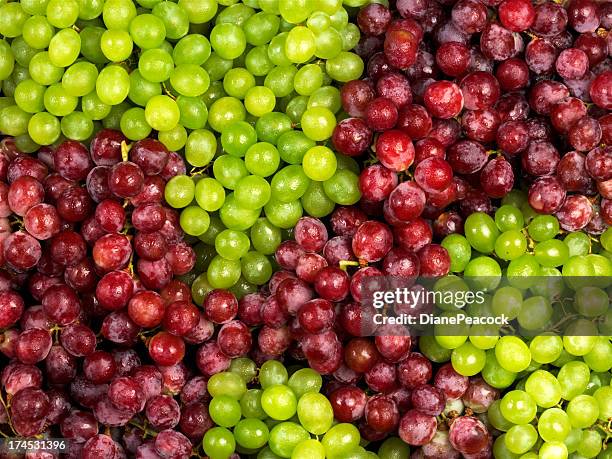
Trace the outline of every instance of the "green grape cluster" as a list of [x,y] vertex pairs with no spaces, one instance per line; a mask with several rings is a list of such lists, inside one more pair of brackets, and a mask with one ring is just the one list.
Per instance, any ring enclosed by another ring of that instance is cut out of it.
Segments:
[[[323,382],[321,376],[310,368],[294,369],[290,372],[281,362],[273,360],[265,362],[257,372],[254,362],[247,358],[240,358],[233,361],[228,371],[216,374],[209,379],[207,387],[212,398],[209,405],[209,415],[217,426],[207,431],[202,442],[203,450],[210,459],[226,459],[236,452],[243,455],[252,455],[258,459],[316,459],[352,457],[362,459],[377,459],[378,455],[366,451],[360,445],[361,437],[358,429],[353,424],[335,423],[332,406],[327,398],[320,392]],[[258,385],[246,383],[252,383],[257,375]]]
[[[271,112],[259,117],[254,126],[243,120],[237,121],[223,128],[219,143],[211,131],[202,129],[190,132],[185,149],[186,160],[194,166],[207,168],[206,172],[174,177],[166,184],[165,197],[167,204],[181,210],[180,223],[186,233],[202,240],[195,248],[200,260],[194,271],[204,273],[194,281],[194,300],[200,302],[209,288],[230,288],[237,285],[237,295],[267,282],[272,274],[271,255],[304,213],[320,218],[331,213],[336,204],[353,204],[359,200],[358,165],[353,159],[335,153],[325,145],[319,145],[302,131],[292,127],[292,121],[286,113]],[[215,104],[228,103],[233,99],[226,97],[214,102],[210,114],[215,112]]]
[[[343,82],[358,78],[364,69],[362,60],[350,51],[359,41],[359,29],[349,22],[347,12],[339,0],[300,1],[290,0],[247,1],[185,0],[170,2],[155,0],[108,0],[37,0],[0,4],[0,82],[3,96],[0,100],[0,132],[16,137],[17,147],[26,152],[34,152],[41,145],[55,144],[66,138],[85,142],[101,127],[121,129],[128,139],[136,141],[158,131],[158,137],[170,150],[177,151],[202,142],[200,130],[208,127],[218,134],[237,121],[262,116],[278,107],[299,116],[295,122],[303,124],[305,133],[318,142],[329,138],[335,125],[334,113],[340,107],[337,91],[329,85],[332,80]],[[348,1],[346,6],[361,6],[362,2]]]

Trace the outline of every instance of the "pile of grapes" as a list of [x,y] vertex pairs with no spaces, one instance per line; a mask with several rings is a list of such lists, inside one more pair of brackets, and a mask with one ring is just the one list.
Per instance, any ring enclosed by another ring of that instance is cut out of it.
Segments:
[[[0,0],[0,459],[22,459],[568,459],[612,459],[612,4],[589,0],[402,0],[374,3],[363,0]],[[372,294],[399,290],[420,300],[409,304],[395,299],[376,305]],[[429,325],[401,320],[435,318]]]

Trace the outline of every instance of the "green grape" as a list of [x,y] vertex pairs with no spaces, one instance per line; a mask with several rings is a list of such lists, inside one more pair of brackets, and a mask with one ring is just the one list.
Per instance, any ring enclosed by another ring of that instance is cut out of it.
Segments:
[[477,212],[469,215],[465,222],[465,235],[471,246],[478,251],[482,253],[491,253],[495,248],[495,242],[499,235],[499,232],[493,219],[488,215],[482,212]]
[[215,247],[218,254],[228,260],[238,260],[247,253],[250,247],[250,241],[247,235],[243,232],[230,229],[226,229],[216,236]]
[[230,371],[225,371],[212,375],[207,382],[207,389],[212,397],[228,396],[236,400],[240,400],[244,396],[247,391],[246,383],[239,375]]
[[14,69],[15,65],[15,58],[12,50],[8,43],[4,40],[0,38],[0,80],[6,80],[12,73]]
[[256,132],[259,140],[265,142],[271,143],[275,145],[282,134],[289,131],[293,128],[291,120],[287,115],[277,112],[270,112],[272,113],[267,113],[258,119],[255,125]]
[[46,17],[37,15],[38,16],[33,16],[27,19],[23,25],[23,39],[27,45],[35,49],[44,49],[50,44],[55,32],[54,27],[47,21]]
[[299,200],[286,203],[279,201],[272,198],[264,208],[266,216],[272,225],[284,229],[288,229],[294,227],[297,222],[302,216],[303,209]]
[[305,63],[313,57],[316,50],[315,34],[304,26],[296,26],[289,31],[285,40],[284,53],[288,60],[293,63]]
[[524,219],[523,215],[519,209],[513,205],[505,204],[496,211],[495,216],[495,222],[499,230],[503,232],[511,230],[521,230],[524,226]]
[[225,191],[222,185],[214,178],[207,177],[198,181],[195,187],[195,197],[196,201],[201,208],[209,212],[215,211],[221,208],[225,200]]
[[612,416],[612,386],[606,386],[600,388],[596,390],[593,396],[597,400],[599,407],[599,419],[607,422]]
[[255,86],[255,78],[250,72],[243,68],[238,67],[230,70],[226,73],[223,79],[223,88],[228,95],[239,99],[244,99],[248,91]]
[[273,255],[276,249],[281,244],[281,230],[272,224],[265,218],[259,218],[251,228],[250,233],[251,242],[254,248],[260,253],[267,255]]
[[115,29],[116,30],[108,30],[103,33],[100,45],[103,53],[106,58],[112,62],[120,62],[128,59],[132,53],[133,47],[133,43],[132,38],[127,31]]
[[328,197],[338,204],[343,205],[353,205],[361,198],[361,194],[358,183],[359,177],[351,171],[347,169],[338,169],[332,177],[323,183],[324,190]]
[[215,52],[221,57],[229,60],[238,58],[244,51],[246,47],[246,39],[244,31],[237,25],[229,23],[223,23],[215,25],[210,34],[210,42]]
[[335,425],[326,432],[321,441],[325,449],[327,457],[341,457],[343,455],[348,453],[359,445],[360,437],[359,430],[354,425],[346,423],[340,423]]
[[312,11],[313,6],[312,3],[305,0],[278,0],[278,6],[279,12],[283,19],[290,23],[295,24],[304,23]]
[[246,448],[257,449],[266,445],[269,437],[269,430],[265,423],[258,419],[247,418],[240,421],[235,427],[233,431],[237,444]]
[[84,141],[90,138],[94,132],[94,125],[93,121],[80,111],[75,111],[62,118],[61,123],[60,122],[62,132],[65,137],[71,140]]
[[158,140],[163,144],[164,144],[169,151],[177,151],[181,149],[185,146],[187,139],[187,133],[185,128],[181,125],[177,125],[174,129],[166,131],[158,132]]
[[514,390],[505,394],[501,400],[500,406],[500,410],[505,419],[516,424],[527,424],[535,417],[537,409],[537,405],[530,395],[521,390]]
[[455,233],[447,236],[442,240],[441,245],[447,250],[450,257],[450,272],[463,272],[471,257],[471,246],[465,237],[459,234]]
[[571,428],[570,432],[566,437],[564,441],[569,453],[575,452],[582,438],[582,429]]
[[306,23],[308,28],[316,34],[325,30],[331,27],[331,21],[329,15],[321,11],[314,11],[308,18]]
[[495,350],[495,355],[500,365],[507,370],[517,373],[527,369],[531,361],[531,355],[528,346],[520,338],[513,336],[502,336],[496,345]]
[[[185,147],[185,158],[190,164],[196,167],[202,167],[208,165],[213,158],[217,150],[217,142],[215,136],[211,131],[204,129],[199,129],[191,132],[188,137]],[[218,194],[212,197],[216,198]],[[219,181],[225,185],[221,180]]]
[[[21,66],[27,68],[30,62],[34,55],[38,53],[38,50],[28,45],[25,41],[23,37],[18,37],[13,40],[10,46],[11,51],[15,61]],[[6,55],[7,61],[4,61],[7,65],[10,61],[10,56]],[[4,65],[3,62],[2,57],[0,57],[0,68]],[[7,77],[11,75],[7,75]]]
[[261,208],[271,199],[271,188],[269,183],[264,178],[252,175],[242,178],[236,185],[235,190],[235,197],[238,204],[247,208]]
[[277,15],[267,13],[263,11],[250,16],[243,25],[246,41],[253,46],[259,46],[268,43],[278,32],[280,24],[280,20]]
[[196,24],[206,23],[214,17],[218,8],[216,0],[179,0],[178,5],[180,8],[187,12],[190,22]]
[[612,366],[612,344],[607,337],[597,337],[595,344],[590,352],[583,356],[584,361],[593,371],[602,372],[608,372]]
[[515,454],[522,454],[528,452],[535,444],[538,438],[538,433],[533,425],[529,424],[524,425],[516,425],[509,429],[505,435],[504,441],[508,450]]
[[267,113],[269,113],[273,111],[276,104],[276,99],[274,93],[268,88],[264,86],[254,86],[248,90],[245,96],[244,104],[247,111],[253,116],[260,117]]
[[505,419],[501,412],[501,408],[500,408],[502,401],[499,399],[493,402],[490,406],[487,413],[487,417],[489,421],[494,428],[503,432],[508,431],[514,424]]
[[[603,233],[600,237],[600,243],[604,249],[608,251],[612,251],[612,228],[608,227]],[[569,233],[568,237],[573,234],[585,234],[583,233]],[[567,236],[566,238],[566,245],[567,243]]]
[[204,300],[208,293],[214,289],[209,283],[207,277],[207,273],[205,272],[198,276],[193,282],[191,290],[193,299],[198,306],[202,306]]
[[380,459],[402,459],[406,458],[410,456],[410,450],[409,446],[398,437],[390,437],[383,441],[383,442],[380,446],[377,454]]
[[[25,13],[32,15],[44,15],[46,11],[46,7],[49,0],[22,0],[20,3],[22,8]],[[8,2],[4,1],[3,0],[2,5]]]
[[359,42],[360,38],[360,32],[359,27],[352,23],[348,23],[344,28],[338,29],[341,35],[342,39],[342,51],[349,51],[355,48]]
[[234,229],[240,231],[244,231],[251,227],[257,220],[260,215],[260,209],[248,209],[240,206],[235,200],[233,193],[227,196],[225,201],[219,212],[220,217],[222,221],[227,228]]
[[279,0],[260,0],[257,2],[259,7],[263,11],[270,14],[279,15]]
[[337,162],[336,158],[332,150],[324,146],[315,146],[317,147],[310,148],[303,157],[303,170],[307,177],[313,180],[320,181],[324,181],[330,179],[334,174],[336,172]]
[[363,72],[364,68],[364,64],[361,58],[357,55],[351,52],[342,51],[336,57],[326,60],[326,73],[333,79],[340,82],[346,82],[359,78]]
[[46,12],[47,19],[51,25],[61,29],[67,28],[73,25],[78,18],[79,10],[79,6],[77,2],[73,0],[51,0],[47,3]]
[[206,232],[210,223],[209,214],[204,210],[197,206],[189,206],[184,208],[180,215],[180,224],[182,229],[188,234],[194,236],[198,236]]
[[188,206],[194,198],[195,189],[195,185],[193,181],[189,176],[183,175],[177,175],[169,180],[166,185],[164,195],[166,202],[171,206],[175,208],[182,208]]
[[563,343],[561,337],[554,335],[543,335],[534,337],[529,346],[533,361],[543,364],[551,363],[558,359],[563,350]]
[[504,389],[513,384],[516,378],[516,373],[506,370],[498,363],[493,350],[491,350],[486,352],[486,363],[482,370],[482,378],[490,385],[498,389]]
[[80,33],[81,43],[81,54],[89,61],[95,64],[103,64],[108,62],[101,49],[100,44],[102,35],[105,31],[105,29],[101,27],[88,26],[82,29]]
[[209,109],[208,123],[216,132],[223,132],[226,128],[239,121],[244,121],[246,116],[246,111],[241,101],[233,97],[222,97],[214,102]]
[[266,256],[258,252],[249,252],[240,259],[240,263],[242,270],[242,274],[247,281],[248,282],[255,285],[262,285],[269,281],[272,276],[272,265]]
[[195,64],[180,64],[172,72],[170,76],[170,82],[175,90],[180,94],[190,97],[194,97],[201,96],[208,88],[210,84],[210,79],[208,73],[201,67]]
[[305,429],[312,434],[321,435],[328,431],[331,427],[334,419],[334,415],[331,403],[325,396],[319,393],[310,392],[300,396],[297,407],[297,412],[300,422]]
[[275,200],[283,202],[290,202],[299,199],[306,191],[309,185],[310,180],[304,172],[302,166],[296,165],[289,165],[278,171],[271,180],[271,188],[272,196]]
[[117,65],[111,65],[106,67],[100,72],[96,81],[96,92],[101,101],[109,105],[116,105],[124,101],[129,92],[130,79],[128,73],[124,68]]
[[253,75],[262,77],[267,75],[273,70],[275,66],[268,56],[268,45],[261,45],[252,49],[246,54],[245,61],[245,65],[248,71],[252,73]]
[[81,101],[81,105],[84,113],[93,120],[101,120],[106,118],[110,114],[111,110],[111,106],[101,101],[97,94],[95,90],[82,97]]
[[534,240],[539,242],[554,238],[559,233],[559,223],[556,217],[549,215],[539,215],[534,217],[527,227],[529,234]]
[[[249,389],[242,397],[240,401],[241,408],[243,416],[250,418],[255,418],[263,420],[268,417],[262,407],[261,402],[261,398],[264,390],[258,389]],[[236,361],[235,359],[232,363]]]
[[[49,145],[55,142],[59,137],[61,132],[60,121],[54,116],[46,112],[40,112],[33,115],[28,122],[28,134],[34,142],[40,145]],[[2,112],[6,115],[6,109]]]
[[574,298],[574,307],[577,312],[587,317],[596,317],[600,315],[605,314],[609,306],[609,298],[607,293],[603,290],[597,287],[585,286],[576,290]]
[[[477,348],[485,350],[494,348],[499,338],[499,329],[496,325],[480,324],[476,324],[471,327],[469,339],[472,344]],[[491,316],[488,312],[486,316]]]
[[495,252],[499,258],[509,261],[515,259],[524,254],[527,248],[527,242],[526,238],[520,230],[509,230],[500,234],[495,241]]
[[220,256],[216,256],[210,263],[207,273],[207,278],[210,285],[214,288],[229,288],[235,284],[239,279],[241,273],[240,262],[235,260],[227,260]]
[[178,124],[180,117],[180,110],[175,100],[168,96],[164,95],[158,95],[152,97],[147,103],[145,107],[145,117],[148,124],[154,129],[160,131],[164,131],[174,129]]
[[540,448],[538,455],[539,459],[567,459],[568,455],[567,448],[564,443],[560,442],[545,442]]
[[283,458],[290,458],[296,446],[310,438],[309,434],[303,427],[296,423],[292,422],[283,422],[274,426],[270,432],[269,445],[270,448],[274,453]]
[[583,457],[587,457],[592,458],[598,455],[602,448],[602,443],[603,439],[600,433],[595,430],[585,430],[582,434],[581,440],[577,446],[577,453]]
[[295,75],[294,82],[295,91],[299,94],[309,96],[322,86],[323,82],[323,71],[319,65],[313,64],[307,64],[300,68]]
[[341,103],[340,93],[338,89],[332,86],[323,86],[315,91],[309,98],[307,106],[308,108],[317,107],[324,107],[335,113],[336,113],[342,108]]
[[231,155],[239,157],[244,157],[248,149],[257,142],[257,135],[254,128],[246,122],[240,121],[229,126],[221,133],[221,144],[224,151]]
[[[316,34],[315,38],[316,48],[315,55],[322,59],[333,59],[340,55],[343,51],[343,41],[342,34],[334,28],[330,28]],[[363,63],[359,57],[359,62],[353,58],[358,56],[352,53],[347,53],[341,63],[358,67],[360,61],[363,72]],[[342,73],[342,70],[336,66],[331,69],[342,78],[347,78],[346,74]],[[357,67],[350,69],[353,75],[357,71]]]
[[138,69],[136,69],[130,73],[130,88],[128,96],[132,102],[143,107],[147,104],[148,100],[153,97],[162,94],[162,88],[160,82],[152,82],[144,78]]
[[[304,135],[301,131],[296,130],[286,132],[279,137],[277,147],[282,160],[290,164],[301,164],[306,153],[312,148],[316,146],[315,142]],[[336,168],[338,163],[336,158]]]
[[[76,108],[78,103],[78,98],[70,95],[65,91],[62,85],[58,84],[54,84],[47,88],[44,94],[44,106],[48,112],[56,116],[66,116],[73,112]],[[17,101],[17,93],[15,96]]]
[[562,392],[560,382],[550,373],[543,370],[537,370],[528,377],[525,383],[525,390],[535,401],[538,405],[544,408],[549,408],[560,402]]
[[104,0],[77,0],[79,7],[79,19],[86,21],[92,20],[98,17],[103,12]]
[[322,378],[320,374],[309,368],[302,368],[293,373],[289,379],[288,385],[293,391],[299,400],[304,394],[311,393],[317,393],[321,390],[322,384]]
[[288,35],[288,32],[283,32],[274,37],[270,42],[267,51],[268,57],[273,64],[279,66],[288,66],[292,64],[292,62],[285,53],[285,46]]
[[274,360],[268,360],[261,365],[259,376],[259,380],[260,384],[263,389],[277,385],[287,384],[288,380],[288,373],[286,367],[281,362]]
[[507,195],[503,197],[501,203],[502,203],[502,207],[508,205],[520,209],[527,201],[527,193],[521,190],[516,189],[510,191]]
[[230,430],[222,427],[213,427],[206,432],[203,438],[203,448],[206,455],[211,459],[226,459],[234,453],[236,445],[234,436]]
[[472,376],[480,372],[484,368],[486,360],[486,355],[485,351],[476,347],[471,342],[466,342],[452,351],[451,360],[454,370],[464,376]]
[[176,65],[189,64],[202,65],[211,56],[211,44],[205,36],[198,34],[189,34],[180,39],[174,46],[172,57]]
[[166,34],[166,38],[174,40],[184,37],[188,32],[190,19],[187,11],[175,3],[162,1],[156,4],[152,9],[152,13],[164,23]]
[[564,347],[571,355],[581,356],[585,355],[591,351],[595,345],[596,341],[597,328],[592,322],[585,319],[578,319],[569,324],[565,331],[565,335],[563,338]]
[[260,450],[260,451],[257,455],[256,459],[282,459],[282,458],[273,452],[270,448],[271,447],[267,447]]
[[275,146],[267,142],[258,142],[247,149],[244,162],[248,172],[261,177],[267,177],[275,173],[280,163],[280,156],[278,151]]
[[547,298],[540,296],[534,296],[527,299],[523,302],[521,310],[517,318],[521,327],[527,330],[537,330],[543,328],[548,322],[552,316],[553,310]]
[[177,105],[180,113],[179,123],[189,129],[193,129],[198,130],[204,127],[208,118],[208,110],[203,100],[197,97],[188,97],[181,94],[176,100]]
[[557,378],[561,386],[563,400],[570,400],[584,392],[589,382],[590,374],[589,368],[583,361],[572,361],[564,364],[559,371]]
[[435,337],[431,336],[422,336],[419,341],[419,348],[424,355],[430,360],[437,363],[447,362],[451,359],[452,350],[444,347],[440,345]]
[[174,68],[174,63],[170,54],[166,51],[159,48],[145,50],[141,55],[138,62],[138,69],[142,77],[153,83],[160,83],[169,79]]
[[292,93],[294,89],[294,80],[297,70],[292,64],[287,66],[282,66],[274,67],[267,75],[264,82],[264,86],[270,89],[276,97],[285,97]]
[[528,288],[536,285],[539,281],[538,276],[541,276],[541,268],[535,257],[531,254],[524,254],[510,262],[507,268],[507,274],[509,283],[514,286],[520,288]]
[[264,411],[272,418],[278,420],[286,420],[290,418],[296,413],[297,407],[297,399],[294,393],[288,386],[282,385],[275,385],[265,388],[261,401]]
[[77,97],[82,97],[94,90],[98,74],[97,68],[91,63],[82,61],[72,64],[65,72],[61,81],[62,86],[65,91],[72,96]]
[[300,199],[302,205],[307,214],[319,218],[326,216],[332,213],[335,207],[335,202],[328,197],[321,182],[311,181],[308,188],[304,194]]
[[498,262],[493,258],[484,256],[480,256],[473,259],[465,266],[464,275],[465,279],[475,288],[485,291],[492,291],[497,288],[501,280],[501,269]]
[[107,29],[118,29],[127,30],[131,21],[137,16],[136,8],[131,0],[107,0],[104,5],[102,13],[102,17]]
[[150,135],[151,129],[146,120],[145,112],[142,108],[134,107],[123,113],[120,122],[121,130],[128,139],[135,141],[143,139]]
[[248,172],[247,167],[242,159],[229,155],[221,155],[214,160],[213,167],[213,172],[217,180],[226,188],[233,190],[235,189],[240,180],[248,176]]
[[523,296],[520,290],[511,286],[505,286],[496,290],[493,296],[492,305],[492,311],[497,316],[505,315],[510,321],[517,317],[521,310],[523,302]]
[[17,84],[14,94],[14,99],[17,106],[21,109],[28,113],[36,113],[44,110],[44,101],[45,87],[30,79],[26,79]]
[[310,459],[325,459],[325,449],[321,443],[317,440],[313,439],[308,439],[297,444],[293,450],[291,457],[291,459],[300,459],[306,457]]
[[32,58],[28,67],[29,74],[33,80],[42,85],[47,86],[60,81],[64,72],[63,68],[55,66],[51,61],[48,52],[39,52]]
[[162,45],[166,35],[166,30],[164,22],[159,18],[152,14],[141,14],[134,18],[129,25],[129,33],[135,44],[142,49],[149,49],[156,48]]
[[597,399],[593,396],[582,394],[584,395],[578,395],[570,400],[565,409],[570,421],[571,425],[576,428],[586,428],[591,426],[598,419],[600,412],[600,408]]
[[555,267],[563,265],[569,258],[569,247],[563,242],[556,239],[550,239],[539,243],[535,245],[534,254],[536,259],[540,265],[548,267]]
[[562,409],[556,408],[550,408],[541,413],[537,425],[538,431],[543,440],[549,442],[560,441],[564,441],[569,434],[572,428],[568,415]]
[[255,14],[255,10],[251,7],[243,3],[239,3],[230,6],[224,9],[219,13],[215,19],[215,24],[228,23],[236,24],[237,26],[242,27],[245,23],[248,18]]

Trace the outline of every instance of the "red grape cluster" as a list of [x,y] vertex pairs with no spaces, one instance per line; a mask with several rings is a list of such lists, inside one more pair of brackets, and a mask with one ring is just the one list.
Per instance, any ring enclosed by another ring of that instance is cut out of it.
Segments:
[[[366,78],[349,82],[341,89],[342,106],[351,117],[339,122],[332,138],[335,149],[349,156],[359,156],[372,149],[376,162],[363,170],[359,181],[367,210],[382,208],[388,223],[410,222],[416,217],[441,218],[440,227],[460,225],[457,213],[439,215],[455,201],[464,217],[475,211],[492,212],[490,199],[504,197],[522,177],[529,190],[529,202],[536,212],[556,215],[563,229],[573,232],[584,228],[598,235],[611,223],[612,135],[612,70],[608,56],[612,38],[598,27],[610,28],[610,9],[589,0],[574,1],[567,9],[553,1],[534,5],[528,0],[435,2],[418,0],[398,0],[393,11],[378,3],[363,7],[356,18],[363,35],[356,51],[368,61]],[[444,11],[445,5],[452,9],[448,18]],[[498,21],[489,19],[496,11]]]
[[[190,457],[192,447],[213,424],[208,415],[205,377],[193,375],[183,361],[187,344],[205,344],[213,335],[213,323],[192,303],[190,287],[176,278],[192,270],[196,259],[194,251],[183,239],[177,212],[163,204],[165,181],[186,171],[183,159],[156,140],[144,139],[128,148],[120,131],[102,130],[93,138],[90,149],[76,141],[64,141],[54,149],[42,148],[37,157],[17,153],[11,139],[3,139],[0,160],[2,232],[0,299],[0,351],[12,361],[2,369],[1,384],[10,401],[10,410],[0,409],[2,423],[10,422],[16,435],[33,436],[54,425],[57,434],[72,441],[69,457],[94,458],[125,458],[125,450],[140,457]],[[105,434],[98,434],[98,424],[111,427],[125,426],[141,418],[159,434],[142,446],[145,429],[126,430],[122,445]],[[138,345],[145,342],[154,365],[142,364]],[[201,355],[219,348],[211,341],[202,346]],[[181,404],[171,395],[180,393]],[[13,213],[15,221],[6,220]]]

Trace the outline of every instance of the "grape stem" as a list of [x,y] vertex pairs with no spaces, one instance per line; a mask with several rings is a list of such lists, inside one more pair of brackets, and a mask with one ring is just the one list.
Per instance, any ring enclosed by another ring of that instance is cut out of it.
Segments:
[[349,266],[360,266],[360,263],[356,261],[346,260],[340,260],[339,263],[339,268],[342,270],[346,272]]
[[[10,405],[10,400],[8,394],[7,395],[7,401],[5,401],[3,396],[2,395],[2,391],[0,391],[0,402],[4,408],[5,411],[7,415],[8,423],[9,426],[14,435],[17,435],[16,431],[14,430],[10,413],[9,409]],[[1,434],[7,438],[6,434],[3,433]]]

